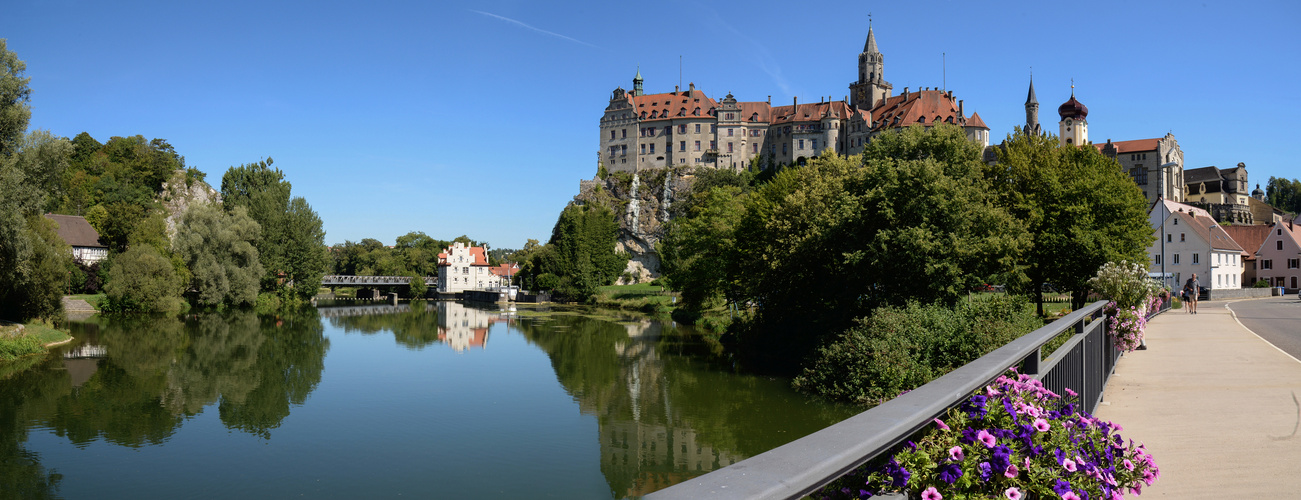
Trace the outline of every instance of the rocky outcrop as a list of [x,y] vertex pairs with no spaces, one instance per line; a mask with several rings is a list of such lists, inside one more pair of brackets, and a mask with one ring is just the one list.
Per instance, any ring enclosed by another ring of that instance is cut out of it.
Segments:
[[192,205],[204,203],[222,203],[221,194],[204,181],[187,174],[187,170],[176,170],[171,178],[163,184],[162,192],[157,196],[167,214],[166,221],[168,239],[175,237],[176,226],[182,214]]
[[664,225],[671,217],[670,206],[677,200],[686,196],[690,190],[693,169],[686,167],[644,170],[635,173],[623,172],[612,173],[604,179],[596,178],[580,181],[580,191],[572,203],[607,203],[620,217],[620,233],[615,250],[628,252],[631,257],[624,274],[632,279],[620,279],[621,284],[648,282],[660,275],[660,260],[655,248],[656,244],[663,235]]

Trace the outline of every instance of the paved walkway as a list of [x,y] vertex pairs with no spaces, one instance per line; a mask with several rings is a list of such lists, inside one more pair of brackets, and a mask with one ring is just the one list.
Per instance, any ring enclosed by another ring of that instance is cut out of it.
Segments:
[[1161,478],[1151,487],[1144,489],[1141,498],[1301,498],[1301,362],[1278,350],[1239,324],[1222,301],[1203,301],[1196,316],[1174,309],[1153,319],[1146,334],[1149,350],[1127,353],[1119,362],[1096,415],[1123,426],[1122,436],[1146,443],[1161,470]]

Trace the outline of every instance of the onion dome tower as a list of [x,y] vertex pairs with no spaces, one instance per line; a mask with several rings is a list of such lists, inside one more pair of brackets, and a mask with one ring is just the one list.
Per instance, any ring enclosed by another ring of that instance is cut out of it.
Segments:
[[1088,110],[1086,106],[1077,100],[1074,94],[1074,86],[1072,83],[1072,91],[1070,99],[1058,108],[1058,112],[1061,118],[1059,125],[1059,144],[1064,145],[1081,145],[1088,144],[1087,121]]

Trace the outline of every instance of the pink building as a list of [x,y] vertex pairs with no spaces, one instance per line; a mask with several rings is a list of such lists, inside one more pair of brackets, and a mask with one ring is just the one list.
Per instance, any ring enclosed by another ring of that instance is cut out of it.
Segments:
[[1271,286],[1287,288],[1289,293],[1296,292],[1301,284],[1301,234],[1298,234],[1301,228],[1295,228],[1292,221],[1275,223],[1271,228],[1263,243],[1256,252],[1256,259],[1258,264],[1257,277],[1269,281]]

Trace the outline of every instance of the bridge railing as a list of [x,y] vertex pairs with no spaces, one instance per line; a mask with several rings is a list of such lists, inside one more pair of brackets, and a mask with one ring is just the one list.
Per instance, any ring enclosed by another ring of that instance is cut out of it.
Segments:
[[[322,286],[396,286],[409,284],[411,277],[407,276],[375,276],[353,275],[326,275],[322,277]],[[424,279],[426,284],[432,286],[437,286],[438,277],[425,276]]]
[[[863,464],[890,451],[945,412],[1014,367],[1041,380],[1047,388],[1061,395],[1068,387],[1079,394],[1086,411],[1093,412],[1101,399],[1102,392],[1120,354],[1106,334],[1105,301],[1099,301],[1071,313],[931,382],[880,405],[803,438],[721,469],[650,494],[647,499],[795,499],[807,495]],[[1065,343],[1045,357],[1042,353],[1043,346],[1065,332],[1074,332]]]

